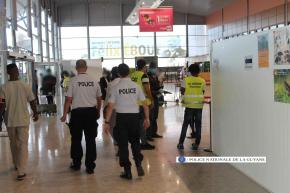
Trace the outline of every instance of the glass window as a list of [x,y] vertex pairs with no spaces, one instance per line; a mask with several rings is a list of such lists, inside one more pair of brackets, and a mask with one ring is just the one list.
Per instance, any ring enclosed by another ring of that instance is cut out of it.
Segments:
[[85,27],[62,27],[61,30],[61,35],[62,39],[65,38],[83,37],[87,37],[87,28]]
[[121,38],[90,38],[90,48],[91,58],[94,59],[102,57],[105,58],[121,58]]
[[186,55],[186,26],[182,25],[175,25],[173,28],[173,32],[157,32],[156,34],[157,48],[157,55],[160,57],[174,57],[172,58],[181,57],[185,57]]
[[62,27],[61,30],[61,39],[62,51],[62,55],[63,59],[69,60],[70,59],[81,59],[79,58],[87,59],[88,57],[88,51],[87,32],[87,28],[85,27]]
[[158,67],[175,67],[184,66],[186,63],[186,58],[158,58]]
[[89,28],[90,36],[90,50],[91,58],[94,59],[102,57],[106,59],[107,58],[121,58],[121,27],[119,26],[107,26],[105,27],[91,27]]
[[38,40],[39,41],[38,37],[37,36],[33,36],[33,50],[34,54],[40,54],[39,44]]
[[45,19],[45,11],[43,10],[41,10],[41,21],[42,25],[45,25],[46,24]]
[[48,56],[46,44],[48,43],[45,41],[44,41],[42,42],[43,56],[45,58],[49,57]]
[[11,10],[11,2],[13,1],[9,0],[6,0],[6,8],[7,6],[6,13],[6,17],[9,19],[11,19],[12,15]]
[[209,51],[207,29],[206,25],[192,25],[188,26],[188,40],[189,56],[196,56],[205,55],[209,53]]
[[17,25],[18,25],[24,28],[25,29],[29,28],[27,26],[27,20],[28,22],[27,17],[27,1],[19,0],[17,0],[16,4],[17,8]]
[[45,26],[42,25],[42,40],[45,41],[47,40],[46,34],[46,30]]
[[52,43],[52,35],[51,31],[48,31],[48,40],[51,45]]
[[124,37],[124,57],[127,58],[134,58],[140,56],[154,56],[154,33],[152,32],[139,32],[139,26],[125,26],[123,27]]
[[35,18],[36,17],[32,17],[32,31],[33,35],[39,36],[38,35],[37,22]]
[[62,56],[64,60],[72,60],[83,59],[87,59],[88,57],[88,53],[87,49],[83,50],[62,50]]
[[114,67],[117,66],[122,63],[122,60],[120,59],[105,59],[102,63],[102,68],[106,68],[106,69],[110,70]]
[[51,18],[52,17],[48,16],[48,30],[51,31],[52,30],[51,26],[52,28],[51,24],[52,26],[51,22]]
[[51,58],[53,58],[54,54],[53,53],[54,49],[53,51],[52,45],[49,45],[50,57]]
[[18,47],[31,51],[32,49],[31,43],[31,39],[32,38],[28,37],[27,31],[24,30],[19,27],[18,28],[16,32],[15,30],[16,36],[16,43],[17,47]]
[[121,37],[121,27],[119,26],[100,26],[96,27],[89,27],[89,31],[90,37],[98,37],[96,38],[103,37]]
[[128,65],[130,68],[134,68],[135,70],[135,59],[124,59],[124,63]]
[[77,49],[86,49],[88,48],[87,43],[87,39],[85,38],[72,38],[70,39],[62,39],[61,41],[62,49],[66,50],[66,49],[70,50]]
[[7,47],[13,48],[13,45],[12,32],[11,22],[7,22],[6,25],[6,29],[7,43]]

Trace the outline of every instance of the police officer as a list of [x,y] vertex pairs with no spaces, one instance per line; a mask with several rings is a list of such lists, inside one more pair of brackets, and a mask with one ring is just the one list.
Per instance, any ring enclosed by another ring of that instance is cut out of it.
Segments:
[[71,154],[72,162],[70,168],[74,170],[79,170],[81,166],[81,162],[83,154],[82,146],[81,144],[82,138],[82,134],[84,131],[86,142],[86,155],[85,160],[86,170],[88,174],[94,173],[95,164],[96,156],[96,144],[95,139],[97,135],[97,126],[98,128],[97,120],[100,116],[101,102],[101,96],[102,96],[98,81],[90,77],[86,73],[87,69],[87,65],[85,60],[78,60],[76,63],[76,68],[78,75],[71,79],[67,93],[65,102],[64,107],[64,113],[61,119],[62,123],[66,121],[66,120],[70,105],[72,110],[71,113],[70,123],[71,143]]
[[189,71],[191,74],[191,76],[185,77],[181,85],[181,93],[183,96],[183,100],[182,102],[185,107],[184,119],[181,133],[178,145],[177,146],[178,149],[184,149],[184,148],[183,144],[185,139],[188,126],[193,121],[195,126],[196,132],[196,139],[194,144],[192,144],[192,148],[193,150],[197,150],[199,146],[201,138],[201,130],[202,112],[204,99],[205,85],[205,80],[200,77],[199,78],[200,68],[199,63],[196,63],[189,66]]
[[[125,64],[121,64],[117,67],[121,78],[118,84],[112,88],[109,98],[109,102],[107,108],[105,119],[104,128],[105,132],[108,133],[110,129],[109,124],[113,109],[113,107],[116,111],[116,133],[119,149],[119,163],[121,167],[124,167],[124,173],[119,177],[127,179],[132,179],[131,168],[131,163],[129,159],[128,142],[132,143],[131,144],[132,151],[137,169],[138,176],[144,176],[144,171],[141,164],[143,157],[141,153],[140,142],[139,125],[139,108],[138,101],[145,101],[145,97],[141,89],[137,84],[130,80],[129,75],[129,67]],[[149,109],[147,105],[143,103],[144,112],[145,116],[143,128],[147,128],[150,126],[149,115]]]
[[[148,76],[146,73],[147,69],[146,65],[146,61],[144,59],[140,59],[138,60],[137,61],[137,70],[133,73],[131,75],[131,80],[138,84],[141,89],[143,92],[146,98],[145,103],[147,106],[151,106],[151,109],[153,106],[152,101],[154,100],[150,89],[150,84]],[[151,150],[155,148],[156,147],[148,143],[147,139],[149,140],[154,140],[151,138],[147,138],[146,131],[143,127],[144,118],[144,114],[141,103],[140,105],[140,129],[141,145],[141,149],[146,150]]]

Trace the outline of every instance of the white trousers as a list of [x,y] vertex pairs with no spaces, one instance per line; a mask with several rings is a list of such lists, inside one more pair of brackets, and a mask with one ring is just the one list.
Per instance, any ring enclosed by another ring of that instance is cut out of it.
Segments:
[[14,165],[17,169],[18,175],[21,175],[25,173],[26,172],[26,168],[28,157],[28,142],[29,132],[29,128],[28,126],[26,127],[9,127],[7,128],[8,134],[10,141],[10,145],[13,161]]

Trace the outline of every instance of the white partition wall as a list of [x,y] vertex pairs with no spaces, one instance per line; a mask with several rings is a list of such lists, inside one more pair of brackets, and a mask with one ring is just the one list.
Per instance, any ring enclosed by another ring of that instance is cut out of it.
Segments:
[[[212,104],[212,135],[213,151],[220,156],[267,156],[267,164],[235,164],[234,166],[271,192],[276,193],[290,193],[290,187],[290,104],[287,104],[274,102],[274,81],[273,72],[274,68],[290,68],[290,65],[274,66],[274,60],[273,31],[268,31],[269,37],[269,42],[270,64],[269,68],[259,68],[258,61],[258,40],[257,36],[261,34],[254,34],[213,43],[212,48]],[[253,59],[253,67],[249,69],[245,68],[245,57],[249,57]]]

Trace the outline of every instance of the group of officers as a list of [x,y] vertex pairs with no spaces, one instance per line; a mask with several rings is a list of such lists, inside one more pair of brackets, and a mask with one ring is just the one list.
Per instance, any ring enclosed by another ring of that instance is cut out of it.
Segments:
[[[103,97],[104,103],[103,115],[104,119],[103,128],[105,133],[111,134],[118,147],[119,165],[125,169],[120,177],[126,179],[132,179],[131,164],[129,157],[128,143],[130,143],[138,175],[139,176],[144,176],[144,171],[142,165],[143,156],[140,150],[153,150],[155,147],[147,142],[157,138],[163,138],[157,133],[158,129],[157,122],[159,107],[158,98],[161,86],[158,82],[157,71],[157,65],[152,62],[147,70],[146,60],[141,59],[136,62],[136,71],[131,74],[128,65],[122,64],[113,68],[111,74],[113,77],[106,90],[106,97]],[[67,120],[67,114],[71,113],[69,125],[71,136],[71,155],[72,161],[70,168],[74,170],[80,170],[83,153],[81,144],[83,132],[86,140],[86,149],[85,164],[87,173],[90,174],[94,173],[96,154],[96,144],[95,139],[97,135],[98,120],[100,116],[102,105],[102,94],[99,82],[87,74],[87,65],[85,60],[78,60],[76,63],[77,76],[71,78],[66,95],[63,115],[60,120],[64,122]],[[198,64],[191,64],[188,69],[190,75],[185,78],[181,84],[182,102],[185,108],[184,120],[180,137],[177,147],[180,150],[184,148],[183,145],[186,135],[188,125],[194,125],[196,142],[192,145],[192,150],[197,150],[200,143],[201,135],[201,129],[202,111],[204,100],[205,81],[199,77],[200,68]]]

